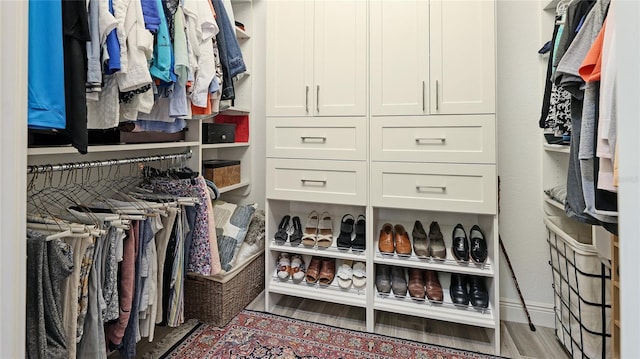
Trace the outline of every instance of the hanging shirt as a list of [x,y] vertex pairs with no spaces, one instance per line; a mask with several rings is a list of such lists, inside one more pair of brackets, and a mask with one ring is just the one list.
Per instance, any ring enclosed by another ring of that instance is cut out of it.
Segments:
[[62,9],[60,1],[29,1],[28,86],[28,126],[55,129],[64,129],[66,125],[66,118],[64,80],[64,64],[62,22]]

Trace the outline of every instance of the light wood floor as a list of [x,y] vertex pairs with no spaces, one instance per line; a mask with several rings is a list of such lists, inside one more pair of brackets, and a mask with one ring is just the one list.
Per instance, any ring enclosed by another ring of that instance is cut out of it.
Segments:
[[[469,326],[389,313],[380,312],[376,320],[376,333],[406,339],[485,353],[494,353],[487,331]],[[501,356],[513,358],[565,359],[569,357],[555,338],[554,329],[537,326],[535,333],[530,330],[528,324],[501,322]],[[299,319],[355,330],[365,331],[365,309],[292,297],[284,297],[275,307],[273,313]],[[136,359],[149,358],[145,355],[159,340],[173,331],[167,327],[156,327],[154,343],[147,343],[143,340],[137,347]],[[264,294],[260,294],[253,302],[248,305],[247,310],[264,311]],[[122,359],[117,352],[109,356],[110,359]]]
[[[375,333],[406,339],[485,353],[493,354],[493,348],[487,331],[475,327],[384,312],[377,313]],[[536,331],[532,332],[527,324],[508,322],[502,321],[501,326],[501,355],[510,358],[519,358],[562,359],[570,358],[556,339],[554,329],[536,326]],[[274,308],[273,313],[299,319],[356,330],[365,331],[365,309],[293,297],[283,297]],[[251,310],[264,311],[264,293],[246,307]]]

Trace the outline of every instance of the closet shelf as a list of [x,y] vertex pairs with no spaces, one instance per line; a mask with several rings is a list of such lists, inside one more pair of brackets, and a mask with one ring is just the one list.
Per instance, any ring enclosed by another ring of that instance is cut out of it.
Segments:
[[236,142],[234,143],[222,143],[208,144],[204,144],[200,147],[204,150],[205,149],[215,149],[230,148],[245,147],[249,147],[249,143],[247,142]]
[[[144,150],[159,149],[179,148],[190,147],[195,147],[199,146],[199,141],[186,141],[184,142],[173,142],[153,143],[131,144],[109,145],[92,145],[88,146],[88,153],[105,152],[138,151]],[[45,147],[29,148],[27,152],[28,156],[41,155],[64,154],[74,154],[78,152],[73,146],[66,146],[64,147]]]
[[269,292],[328,302],[353,306],[360,307],[366,307],[366,301],[365,290],[358,290],[353,288],[346,290],[339,287],[336,279],[329,285],[309,284],[305,282],[295,283],[290,280],[283,281],[276,277],[272,277],[271,283],[269,283]]
[[544,144],[543,146],[545,151],[550,152],[554,152],[570,154],[570,150],[569,146],[565,145],[564,145]]
[[298,246],[293,246],[288,242],[282,245],[278,245],[272,240],[269,246],[271,251],[291,253],[306,255],[328,257],[340,259],[350,259],[356,261],[360,261],[364,262],[366,259],[364,251],[340,251],[337,247],[333,246],[325,249],[312,247],[306,247],[301,244]]
[[250,182],[248,181],[244,181],[230,186],[219,188],[220,193],[224,193],[227,192],[241,188],[246,187],[250,185]]
[[377,293],[374,300],[374,309],[389,312],[458,323],[496,329],[496,324],[491,307],[483,310],[477,309],[471,306],[461,307],[455,305],[451,302],[448,289],[443,288],[444,302],[440,304],[422,300],[415,300],[409,297],[404,297],[396,298],[392,294],[388,296]]
[[415,256],[406,257],[402,257],[395,255],[384,255],[376,250],[374,261],[376,263],[394,266],[408,267],[435,270],[441,272],[458,273],[475,275],[491,277],[495,275],[490,257],[484,265],[479,265],[471,262],[465,263],[458,263],[447,250],[448,257],[444,261],[440,261],[428,259],[422,259]]
[[250,113],[250,110],[245,108],[241,108],[233,106],[232,106],[220,111],[221,114],[230,115],[246,115]]

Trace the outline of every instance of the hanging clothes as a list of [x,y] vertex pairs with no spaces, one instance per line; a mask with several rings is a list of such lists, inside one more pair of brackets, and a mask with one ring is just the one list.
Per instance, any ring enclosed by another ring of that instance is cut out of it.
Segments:
[[69,245],[59,240],[47,241],[45,235],[31,230],[27,230],[27,266],[28,270],[26,274],[26,333],[27,337],[26,350],[26,357],[30,359],[43,358],[63,358],[67,356],[67,347],[68,339],[64,328],[61,285],[73,271],[72,251]]
[[28,126],[49,129],[64,129],[66,124],[64,65],[62,22],[62,7],[60,1],[29,1],[29,28],[28,59]]

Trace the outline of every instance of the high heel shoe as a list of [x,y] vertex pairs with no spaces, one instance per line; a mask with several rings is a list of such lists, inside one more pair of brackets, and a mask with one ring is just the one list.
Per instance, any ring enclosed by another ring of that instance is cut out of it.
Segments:
[[277,245],[282,245],[286,242],[288,238],[288,234],[287,231],[289,227],[289,223],[290,217],[289,215],[285,215],[281,220],[277,230],[274,236],[274,239]]

